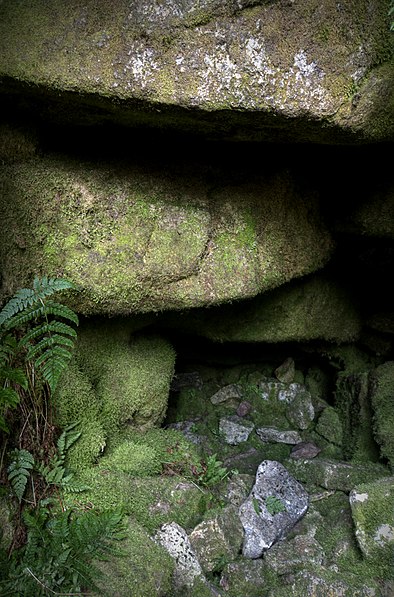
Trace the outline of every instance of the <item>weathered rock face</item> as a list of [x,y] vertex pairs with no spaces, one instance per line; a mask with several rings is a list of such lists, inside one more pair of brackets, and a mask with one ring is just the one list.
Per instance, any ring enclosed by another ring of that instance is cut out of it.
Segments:
[[[160,2],[117,0],[109,5],[107,1],[71,2],[35,0],[27,5],[23,1],[7,0],[0,7],[0,76],[36,85],[54,92],[68,91],[71,104],[86,108],[76,114],[67,114],[66,120],[85,119],[87,108],[91,119],[105,121],[113,118],[122,122],[147,122],[200,130],[206,133],[233,138],[304,140],[379,140],[393,138],[393,77],[389,62],[393,47],[388,25],[387,2],[380,0],[365,0],[345,6],[331,2],[268,2],[256,0],[225,2],[218,0]],[[116,109],[111,100],[119,102]]]

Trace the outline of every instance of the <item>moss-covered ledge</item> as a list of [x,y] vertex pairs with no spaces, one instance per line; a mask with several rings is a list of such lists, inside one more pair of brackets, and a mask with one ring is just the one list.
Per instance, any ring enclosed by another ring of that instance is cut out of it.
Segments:
[[[76,92],[73,98],[76,107],[84,96],[92,96],[104,102],[108,100],[127,101],[123,108],[135,118],[140,108],[146,113],[154,109],[156,123],[173,120],[167,110],[173,107],[177,109],[173,122],[181,126],[182,110],[188,110],[187,120],[195,113],[195,129],[199,128],[198,117],[202,110],[207,119],[219,118],[218,135],[230,112],[234,124],[234,114],[248,128],[242,133],[240,126],[225,132],[233,136],[240,134],[272,138],[272,131],[283,132],[283,117],[288,121],[288,138],[302,136],[301,130],[291,130],[293,120],[302,120],[306,131],[326,142],[345,132],[352,141],[393,139],[394,117],[387,107],[393,100],[393,80],[389,65],[393,50],[393,37],[389,29],[387,0],[364,0],[344,6],[327,0],[323,2],[301,0],[295,3],[205,0],[197,4],[191,1],[168,4],[159,2],[116,0],[109,11],[107,0],[65,2],[54,0],[49,4],[43,0],[4,0],[0,7],[0,74],[5,92],[9,82],[20,81],[57,92]],[[386,64],[388,68],[375,74],[376,68]],[[244,119],[245,112],[253,115],[249,122]],[[384,91],[385,102],[379,102]]]
[[323,267],[331,256],[334,244],[321,216],[318,197],[309,191],[301,192],[289,173],[274,174],[237,185],[212,187],[202,175],[175,175],[170,171],[159,171],[148,166],[85,163],[67,158],[45,157],[2,167],[0,174],[0,217],[9,234],[0,238],[0,259],[4,297],[10,295],[22,286],[29,284],[35,273],[65,277],[80,287],[73,306],[81,314],[127,315],[133,313],[206,306],[250,297]]

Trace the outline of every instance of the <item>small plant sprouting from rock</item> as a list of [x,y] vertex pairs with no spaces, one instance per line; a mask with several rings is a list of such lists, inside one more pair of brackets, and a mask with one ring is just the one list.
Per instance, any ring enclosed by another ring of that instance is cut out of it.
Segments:
[[213,454],[206,459],[206,461],[201,461],[200,467],[194,471],[194,473],[198,480],[199,484],[205,487],[212,487],[219,484],[231,474],[236,474],[237,470],[229,470],[222,466],[223,462],[217,459],[217,454]]
[[268,512],[273,516],[278,513],[286,511],[286,507],[284,503],[278,498],[274,496],[268,496],[265,500],[265,504]]
[[[273,516],[281,512],[286,511],[286,507],[284,503],[278,498],[275,496],[271,495],[266,497],[264,501],[265,502],[265,506],[269,514]],[[257,515],[260,515],[261,513],[259,501],[256,497],[252,497],[252,504],[255,511]]]

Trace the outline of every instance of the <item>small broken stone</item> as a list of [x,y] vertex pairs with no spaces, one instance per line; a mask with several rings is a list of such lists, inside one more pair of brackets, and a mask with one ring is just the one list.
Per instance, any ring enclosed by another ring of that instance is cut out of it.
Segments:
[[293,358],[289,357],[276,369],[274,373],[277,379],[281,382],[286,383],[290,383],[294,381],[295,371],[295,364]]
[[250,421],[241,418],[236,415],[221,418],[219,422],[219,430],[224,436],[226,443],[232,445],[236,445],[240,443],[245,442],[248,440],[250,434],[254,428],[254,424]]
[[[257,470],[255,483],[249,496],[241,505],[239,509],[239,514],[245,533],[242,553],[244,557],[252,559],[260,558],[264,552],[270,548],[275,542],[285,537],[306,512],[309,504],[309,497],[303,487],[286,469],[280,462],[266,460],[261,463]],[[270,505],[272,501],[282,506],[275,511]]]
[[311,459],[317,456],[321,451],[321,450],[317,445],[312,442],[302,442],[297,444],[293,447],[291,452],[290,457],[296,459]]
[[241,386],[234,384],[230,384],[219,389],[210,399],[211,403],[216,405],[227,401],[231,399],[235,399],[240,400],[242,397],[242,390]]
[[155,541],[164,547],[175,561],[176,565],[174,575],[174,579],[178,587],[186,586],[191,587],[196,577],[204,577],[201,566],[192,548],[186,531],[176,523],[164,523],[157,532],[154,538]]
[[264,442],[283,443],[291,445],[301,443],[302,439],[297,431],[289,430],[285,430],[283,431],[273,427],[261,427],[255,430],[259,438]]
[[248,401],[242,401],[239,405],[237,409],[236,413],[239,417],[243,417],[251,413],[252,408],[252,404]]

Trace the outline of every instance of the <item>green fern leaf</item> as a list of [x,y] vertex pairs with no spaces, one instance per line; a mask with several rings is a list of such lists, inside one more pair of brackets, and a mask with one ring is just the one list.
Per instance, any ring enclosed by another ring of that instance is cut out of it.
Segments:
[[75,285],[68,281],[58,278],[48,278],[45,276],[39,279],[36,275],[33,282],[33,289],[26,288],[20,289],[16,292],[14,296],[4,307],[0,313],[0,326],[4,325],[9,320],[15,315],[21,311],[23,311],[57,292],[72,289],[76,289]]
[[41,353],[45,350],[49,349],[50,350],[57,345],[61,345],[66,346],[71,349],[74,347],[74,342],[67,337],[59,334],[52,334],[54,335],[47,336],[41,339],[36,345],[30,346],[27,355],[27,359],[32,361]]
[[37,300],[42,300],[48,296],[61,291],[72,289],[76,289],[76,286],[72,283],[64,279],[60,278],[48,278],[46,275],[39,279],[36,275],[33,282],[33,286]]
[[22,369],[4,366],[0,368],[0,380],[4,380],[8,382],[12,382],[16,383],[22,387],[23,389],[27,389],[28,385],[28,381],[25,373]]
[[70,326],[62,322],[56,320],[48,323],[46,322],[39,325],[30,330],[20,341],[18,345],[18,349],[22,348],[28,344],[33,340],[41,336],[48,334],[62,334],[66,336],[70,336],[76,338],[77,335],[75,330]]
[[1,413],[0,415],[0,430],[1,430],[6,433],[9,433],[9,428],[3,415]]
[[6,304],[0,312],[0,326],[1,326],[10,319],[16,314],[21,311],[32,305],[34,301],[34,291],[30,289],[19,289],[16,293],[12,299]]
[[11,359],[16,352],[17,348],[17,341],[12,335],[8,334],[2,338],[0,337],[1,342],[0,345],[0,367],[6,365]]
[[54,316],[59,317],[70,320],[77,325],[79,324],[79,320],[77,315],[73,310],[62,304],[54,301],[46,301],[45,306],[45,310],[46,314],[56,315]]
[[7,387],[0,389],[0,406],[4,408],[14,408],[20,402],[20,396],[13,388]]
[[57,447],[59,456],[64,460],[66,453],[71,446],[78,440],[81,435],[81,431],[74,431],[75,427],[79,426],[79,420],[69,425],[64,429],[57,442]]
[[12,461],[7,470],[8,474],[8,479],[10,482],[16,496],[20,503],[25,491],[27,482],[30,475],[30,471],[34,468],[34,459],[31,453],[23,449],[20,450],[16,449],[11,452],[11,457]]
[[72,356],[70,352],[59,345],[56,345],[47,350],[36,359],[35,366],[41,373],[43,378],[48,384],[52,392],[54,392],[58,382],[62,373],[67,367]]
[[62,490],[66,493],[81,493],[86,491],[90,491],[91,487],[80,482],[69,480],[68,481],[67,477],[63,479],[61,486]]
[[[78,324],[78,319],[75,313],[70,309],[61,304],[46,300],[50,296],[57,292],[77,288],[72,283],[62,279],[50,278],[44,277],[40,279],[36,277],[33,283],[33,289],[20,289],[8,303],[4,307],[0,312],[0,327],[2,326],[6,329],[11,329],[22,325],[53,311],[55,315],[59,315]],[[63,314],[58,312],[63,310]]]
[[3,387],[5,388],[0,388],[0,429],[7,433],[10,432],[4,416],[5,413],[8,408],[14,408],[18,405],[20,401],[20,397],[18,393],[12,388],[8,387]]

